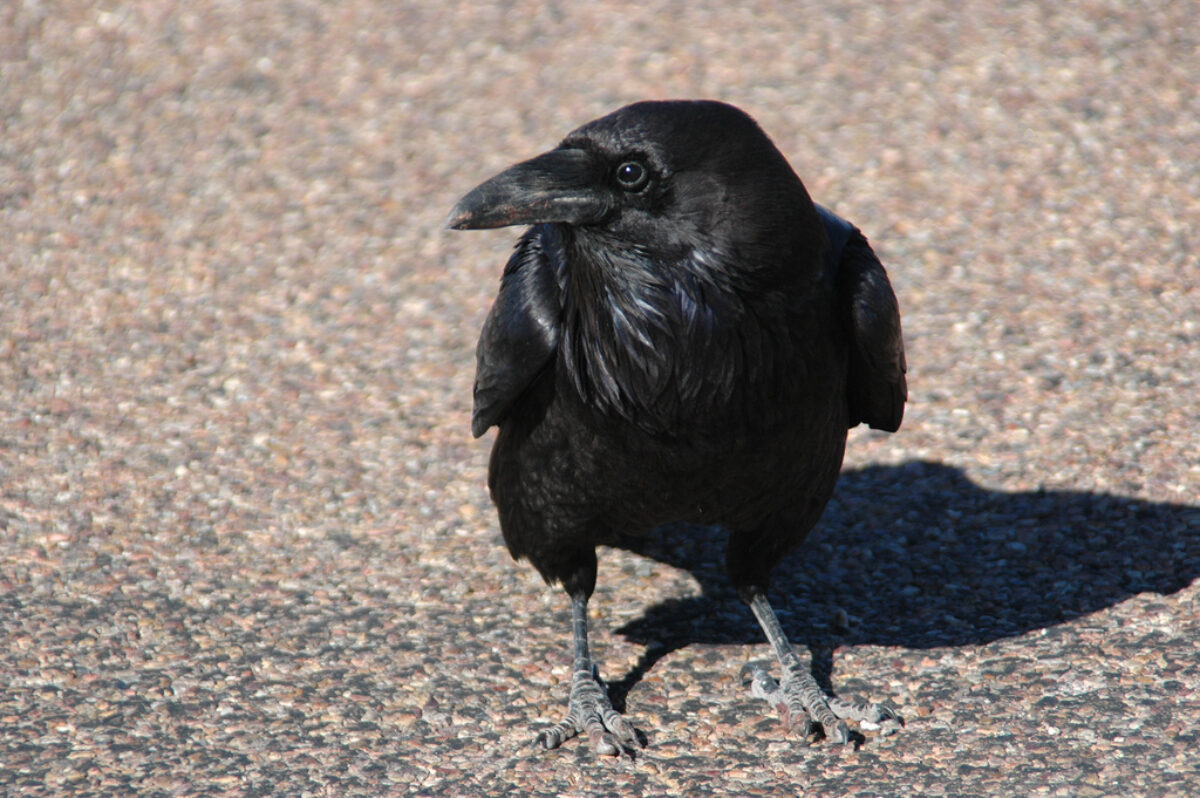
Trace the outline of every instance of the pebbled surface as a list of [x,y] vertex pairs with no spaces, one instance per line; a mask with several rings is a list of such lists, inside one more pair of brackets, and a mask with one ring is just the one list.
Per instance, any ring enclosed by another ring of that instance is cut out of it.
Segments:
[[[0,4],[0,788],[5,795],[726,795],[833,794],[1189,796],[1200,792],[1200,435],[1195,420],[1200,354],[1200,108],[1194,3],[865,3],[508,3],[132,2]],[[754,114],[796,166],[815,198],[865,230],[890,270],[904,311],[912,400],[900,435],[854,432],[840,491],[809,546],[781,567],[772,596],[788,635],[842,695],[893,703],[908,725],[890,737],[869,732],[857,751],[786,735],[775,713],[741,688],[740,667],[771,652],[720,576],[718,532],[677,530],[638,553],[605,549],[592,614],[592,650],[618,707],[649,743],[633,760],[596,757],[583,739],[528,756],[529,729],[560,718],[571,680],[568,603],[505,555],[483,485],[488,443],[469,438],[473,345],[515,233],[449,234],[443,219],[460,194],[510,162],[540,152],[578,124],[633,99],[676,96],[725,98]]]

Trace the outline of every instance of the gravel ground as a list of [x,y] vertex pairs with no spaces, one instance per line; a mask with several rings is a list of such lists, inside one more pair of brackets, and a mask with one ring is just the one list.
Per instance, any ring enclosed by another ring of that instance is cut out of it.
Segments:
[[[1200,792],[1200,447],[1195,400],[1200,362],[1200,43],[1196,2],[964,3],[687,3],[221,2],[23,2],[0,3],[0,792],[6,795],[911,795],[1194,795]],[[904,429],[895,437],[854,431],[840,491],[811,543],[777,572],[784,625],[841,693],[896,702],[908,727],[849,749],[803,745],[740,688],[739,666],[770,653],[719,574],[720,533],[676,529],[642,552],[603,550],[593,641],[617,701],[650,742],[636,762],[597,761],[581,743],[533,756],[521,746],[562,712],[569,678],[568,606],[505,553],[483,483],[488,443],[468,436],[474,340],[515,232],[447,233],[442,219],[460,194],[504,165],[547,148],[574,126],[634,99],[681,96],[725,98],[756,115],[819,199],[863,227],[889,267],[904,311],[912,397]]]

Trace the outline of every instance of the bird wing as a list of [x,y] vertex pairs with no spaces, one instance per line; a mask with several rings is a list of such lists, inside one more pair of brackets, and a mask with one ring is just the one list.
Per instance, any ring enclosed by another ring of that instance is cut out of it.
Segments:
[[552,358],[558,346],[561,308],[561,295],[553,259],[561,256],[554,230],[551,225],[537,225],[522,236],[504,270],[498,295],[483,327],[477,347],[477,369],[474,387],[473,435],[478,438],[489,428],[499,422]]
[[865,422],[871,427],[892,432],[900,427],[907,397],[906,366],[898,304],[884,268],[860,230],[828,210],[817,206],[831,244],[830,257],[841,315],[850,341],[847,387],[850,427]]

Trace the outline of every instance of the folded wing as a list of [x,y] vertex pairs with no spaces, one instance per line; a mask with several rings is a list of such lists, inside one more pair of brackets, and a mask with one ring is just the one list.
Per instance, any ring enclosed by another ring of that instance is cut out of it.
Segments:
[[893,432],[900,427],[907,397],[906,366],[898,303],[883,266],[860,231],[854,226],[823,208],[817,207],[830,240],[838,300],[850,344],[847,390],[850,427],[866,422],[872,428]]
[[477,370],[474,388],[473,435],[478,438],[490,427],[499,423],[537,376],[551,361],[558,347],[561,309],[561,297],[552,258],[561,256],[557,251],[555,234],[551,225],[539,225],[530,229],[520,240],[503,273],[499,293],[483,327],[477,347]]

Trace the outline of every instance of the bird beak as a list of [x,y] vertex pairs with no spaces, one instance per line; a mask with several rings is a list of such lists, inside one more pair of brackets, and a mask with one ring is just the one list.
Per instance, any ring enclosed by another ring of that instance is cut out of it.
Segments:
[[595,188],[601,179],[595,162],[587,152],[581,149],[564,147],[550,151],[514,166],[478,186],[461,199],[451,212],[447,222],[448,227],[458,230],[495,228],[504,226],[556,222],[571,224],[586,224],[600,221],[609,211],[609,204],[603,193]]

